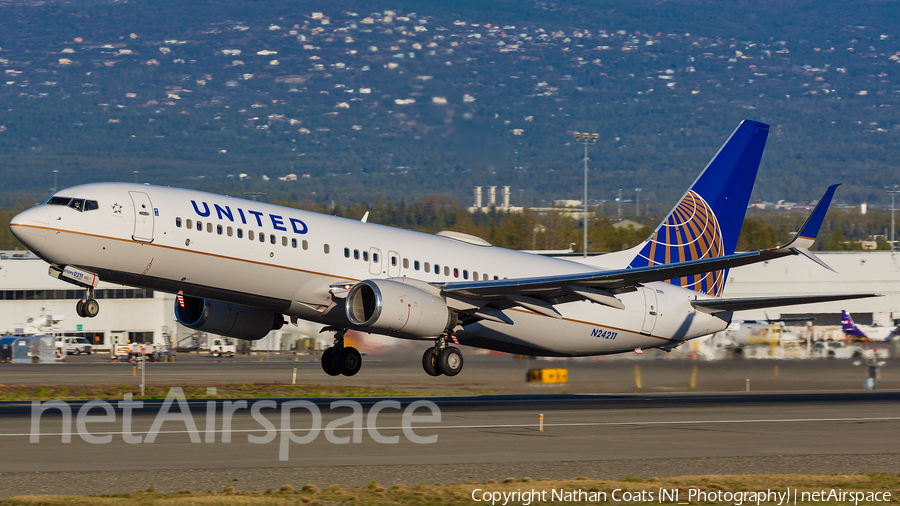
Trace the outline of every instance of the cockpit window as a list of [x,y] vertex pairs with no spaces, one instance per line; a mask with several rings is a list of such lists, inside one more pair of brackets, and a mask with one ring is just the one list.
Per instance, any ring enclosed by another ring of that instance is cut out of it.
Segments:
[[44,204],[49,205],[67,206],[79,212],[95,210],[100,209],[97,200],[74,199],[70,197],[52,196],[45,201]]
[[67,206],[72,199],[69,197],[54,196],[47,200],[46,205],[58,205]]

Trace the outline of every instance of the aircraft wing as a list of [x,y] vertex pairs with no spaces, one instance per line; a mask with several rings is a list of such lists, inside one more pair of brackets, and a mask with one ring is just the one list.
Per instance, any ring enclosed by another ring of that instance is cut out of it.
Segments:
[[614,292],[624,288],[636,286],[646,283],[665,280],[731,268],[798,254],[793,248],[783,246],[749,253],[741,253],[728,256],[671,264],[553,276],[487,281],[457,282],[446,283],[443,287],[443,292],[457,294],[465,297],[500,298],[510,294],[550,297],[561,294],[571,287],[589,287]]
[[[780,246],[757,251],[691,261],[641,267],[553,276],[487,281],[453,282],[438,285],[446,295],[460,297],[474,303],[490,304],[495,307],[501,308],[519,305],[548,316],[559,317],[552,304],[584,299],[622,309],[624,305],[616,298],[615,294],[629,291],[644,284],[723,270],[793,255],[804,255],[827,269],[833,270],[807,249],[814,243],[837,185],[832,185],[827,190],[798,233],[788,242]],[[807,299],[797,302],[789,302],[785,299],[773,298],[753,302],[732,300],[731,304],[735,309],[728,309],[726,299],[704,299],[698,303],[721,300],[721,307],[710,311],[721,311],[770,307],[811,302],[821,302],[827,299]],[[829,295],[829,301],[874,296],[874,294],[854,294],[850,295]]]

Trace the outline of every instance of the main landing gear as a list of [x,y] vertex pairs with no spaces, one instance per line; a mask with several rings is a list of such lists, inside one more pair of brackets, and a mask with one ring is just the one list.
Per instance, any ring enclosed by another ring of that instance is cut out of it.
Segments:
[[94,297],[94,288],[90,288],[86,290],[86,296],[77,302],[76,309],[77,315],[84,318],[93,318],[99,313],[100,307],[98,302]]
[[322,328],[322,332],[327,331],[335,331],[334,345],[326,349],[323,354],[321,360],[322,368],[328,375],[333,376],[342,375],[349,376],[353,376],[360,370],[362,363],[361,354],[354,347],[344,347],[344,335],[348,329],[337,327],[329,327]]
[[448,335],[444,334],[435,340],[435,346],[427,349],[423,356],[423,367],[426,373],[432,376],[438,376],[442,374],[449,376],[455,376],[460,372],[463,366],[463,356],[459,349],[451,346],[447,346],[446,342]]

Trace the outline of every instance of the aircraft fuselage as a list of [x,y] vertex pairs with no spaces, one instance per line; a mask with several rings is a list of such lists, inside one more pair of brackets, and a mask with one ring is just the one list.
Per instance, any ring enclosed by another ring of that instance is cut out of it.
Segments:
[[[288,316],[369,332],[373,329],[355,327],[346,316],[342,300],[331,293],[330,286],[370,279],[411,278],[430,283],[476,280],[509,279],[590,272],[598,268],[577,262],[468,243],[443,237],[197,191],[126,183],[98,183],[69,188],[56,195],[85,202],[79,206],[42,204],[21,214],[10,224],[15,234],[44,260],[58,266],[76,266],[95,273],[106,281],[243,305],[266,308]],[[553,318],[518,307],[505,310],[514,325],[483,320],[456,331],[460,344],[511,352],[548,356],[582,356],[615,353],[639,348],[670,347],[683,341],[725,329],[732,313],[720,313],[716,316],[694,310],[689,301],[709,296],[663,282],[654,282],[616,295],[626,309],[618,309],[587,301],[561,303],[555,306],[563,318]],[[390,336],[411,338],[400,332],[381,331]]]

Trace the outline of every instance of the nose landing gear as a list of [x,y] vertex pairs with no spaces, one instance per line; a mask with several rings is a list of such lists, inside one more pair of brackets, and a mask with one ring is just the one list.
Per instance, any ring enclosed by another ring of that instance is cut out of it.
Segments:
[[94,297],[94,288],[89,288],[84,299],[79,300],[76,306],[76,312],[80,317],[89,318],[95,317],[99,313],[100,307],[98,302]]
[[94,318],[99,312],[100,307],[94,296],[94,289],[100,280],[97,274],[71,266],[66,266],[50,265],[49,270],[50,276],[85,289],[86,293],[84,298],[79,300],[76,306],[76,312],[80,317],[87,318]]
[[361,354],[354,347],[344,347],[344,335],[348,329],[337,327],[329,327],[322,328],[322,332],[327,331],[335,331],[334,345],[326,349],[323,354],[321,360],[323,370],[330,376],[335,376],[339,375],[352,376],[359,372],[361,368],[362,362]]

